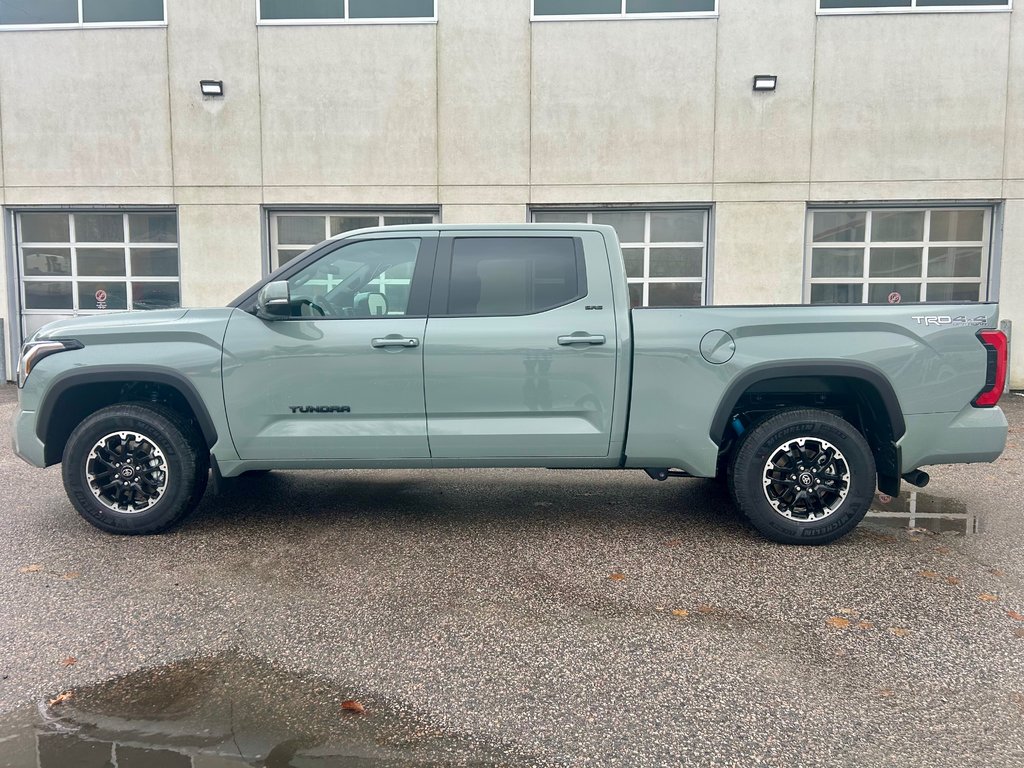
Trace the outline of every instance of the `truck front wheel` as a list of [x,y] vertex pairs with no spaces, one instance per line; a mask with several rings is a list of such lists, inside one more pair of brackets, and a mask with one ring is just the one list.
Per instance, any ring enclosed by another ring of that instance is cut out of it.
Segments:
[[743,437],[730,462],[729,480],[737,505],[755,528],[771,540],[789,544],[825,544],[840,538],[855,528],[864,517],[873,498],[876,485],[875,463],[869,446],[863,436],[847,421],[824,411],[802,409],[781,412],[763,421]]
[[171,409],[157,404],[140,404],[112,405],[89,416],[72,433],[64,450],[62,470],[64,485],[72,504],[89,523],[107,532],[119,534],[150,534],[162,531],[175,524],[196,506],[205,489],[208,478],[209,457],[198,435],[185,418]]

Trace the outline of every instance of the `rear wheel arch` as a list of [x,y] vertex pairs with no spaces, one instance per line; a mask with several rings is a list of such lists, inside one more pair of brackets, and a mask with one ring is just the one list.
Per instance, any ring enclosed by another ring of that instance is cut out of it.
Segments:
[[41,399],[36,424],[36,433],[45,446],[44,457],[47,466],[60,462],[68,439],[79,423],[93,413],[108,406],[130,402],[150,402],[159,404],[176,412],[193,423],[207,449],[212,447],[218,439],[217,431],[201,396],[190,381],[178,372],[156,367],[142,368],[131,366],[107,366],[79,372],[73,371],[55,380]]

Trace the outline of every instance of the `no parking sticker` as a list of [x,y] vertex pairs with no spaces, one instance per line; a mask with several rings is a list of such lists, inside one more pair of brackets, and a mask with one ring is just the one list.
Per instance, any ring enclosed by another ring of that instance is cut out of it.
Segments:
[[96,306],[97,310],[103,310],[107,308],[107,293],[104,289],[100,289],[95,292]]
[[902,295],[898,292],[891,292],[888,297],[888,302],[891,304],[899,304],[902,300]]

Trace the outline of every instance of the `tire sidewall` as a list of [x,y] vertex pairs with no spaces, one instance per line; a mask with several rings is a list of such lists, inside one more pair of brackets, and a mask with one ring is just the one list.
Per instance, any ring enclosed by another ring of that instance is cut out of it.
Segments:
[[[67,492],[75,508],[92,524],[108,532],[128,534],[152,532],[164,528],[180,516],[182,507],[189,504],[193,489],[195,468],[189,466],[187,444],[176,428],[161,414],[138,407],[130,407],[119,413],[98,413],[86,420],[74,431],[69,439],[63,460],[62,471]],[[136,513],[118,513],[104,506],[93,494],[89,486],[86,469],[88,455],[94,445],[105,435],[121,431],[137,432],[153,442],[163,454],[167,463],[169,477],[168,486],[161,498],[149,509]]]
[[[864,438],[850,425],[835,417],[826,420],[800,419],[776,426],[768,423],[751,434],[751,444],[748,450],[741,449],[738,465],[735,489],[738,503],[752,523],[763,533],[773,539],[785,543],[811,544],[832,542],[853,529],[863,518],[874,496],[876,485],[874,459]],[[776,511],[765,496],[762,475],[765,465],[774,453],[788,441],[802,437],[821,438],[835,445],[845,456],[851,476],[849,492],[838,508],[825,518],[812,522],[802,522],[788,519]]]

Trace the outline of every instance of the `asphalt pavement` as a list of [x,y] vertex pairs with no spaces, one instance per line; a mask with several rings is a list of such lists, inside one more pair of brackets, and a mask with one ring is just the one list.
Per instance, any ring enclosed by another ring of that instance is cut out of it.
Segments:
[[342,765],[765,766],[1024,766],[1024,396],[1003,399],[1012,426],[1007,453],[995,464],[935,469],[926,496],[916,497],[914,521],[893,501],[841,542],[815,549],[766,542],[742,521],[717,483],[699,480],[652,481],[641,472],[459,471],[278,472],[237,481],[229,494],[208,497],[182,527],[162,536],[124,539],[97,531],[78,516],[64,496],[58,467],[35,470],[13,456],[10,445],[13,387],[0,388],[0,767],[75,765],[73,749],[114,749],[123,768],[153,749],[189,754],[193,766],[256,765]]

